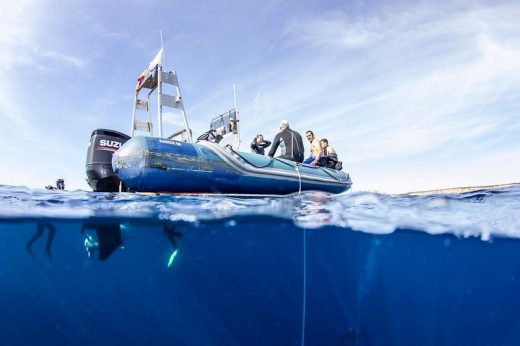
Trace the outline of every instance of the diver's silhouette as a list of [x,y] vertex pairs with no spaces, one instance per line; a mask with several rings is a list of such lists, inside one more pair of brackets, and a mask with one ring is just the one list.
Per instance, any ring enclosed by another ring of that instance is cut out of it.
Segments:
[[64,179],[60,178],[56,180],[56,186],[49,185],[45,186],[46,189],[55,190],[64,190],[65,186]]
[[122,246],[122,235],[120,225],[119,223],[112,224],[90,223],[83,223],[81,230],[82,234],[87,230],[95,230],[97,240],[88,234],[86,238],[84,244],[90,258],[96,251],[99,251],[99,260],[105,260],[117,249]]
[[163,231],[166,236],[174,248],[177,249],[178,247],[176,240],[176,238],[180,238],[182,237],[182,233],[175,231],[175,225],[171,224],[167,224],[163,226]]
[[48,233],[47,238],[45,245],[45,249],[49,262],[51,259],[51,250],[52,244],[56,231],[55,227],[53,224],[46,222],[41,222],[37,224],[37,229],[36,233],[32,236],[26,244],[26,249],[29,254],[36,260],[37,260],[32,251],[32,247],[33,243],[41,237],[46,229],[48,229]]
[[[105,260],[115,252],[119,248],[123,246],[123,239],[121,227],[121,224],[117,223],[110,224],[94,223],[83,223],[81,230],[82,234],[87,230],[95,230],[95,237],[88,234],[87,235],[84,241],[85,248],[90,258],[97,252],[99,252],[98,256],[99,260]],[[169,224],[163,226],[163,231],[167,238],[173,246],[174,250],[178,250],[178,247],[176,239],[182,237],[182,233],[175,231],[175,225]]]
[[177,227],[173,224],[165,224],[163,227],[163,231],[166,236],[172,245],[173,247],[173,251],[169,258],[167,265],[168,268],[172,266],[174,260],[179,250],[176,239],[182,237],[182,233],[175,231],[175,227]]

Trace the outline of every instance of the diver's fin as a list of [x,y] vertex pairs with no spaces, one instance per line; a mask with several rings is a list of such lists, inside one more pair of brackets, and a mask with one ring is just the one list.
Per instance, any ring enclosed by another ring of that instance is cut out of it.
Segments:
[[170,256],[167,264],[167,267],[170,268],[173,263],[174,260],[178,252],[178,249],[175,249]]
[[96,229],[97,238],[99,246],[99,259],[104,260],[108,258],[112,253],[122,245],[122,236],[119,224],[110,224],[106,225],[99,225]]

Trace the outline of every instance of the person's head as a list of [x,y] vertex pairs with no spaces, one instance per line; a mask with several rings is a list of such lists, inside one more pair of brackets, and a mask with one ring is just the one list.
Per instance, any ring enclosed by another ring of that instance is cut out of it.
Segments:
[[310,141],[308,142],[312,142],[313,141],[315,137],[313,132],[310,130],[309,129],[306,133],[306,138]]
[[283,131],[288,128],[289,128],[289,124],[287,120],[282,120],[280,123],[280,130]]
[[328,140],[326,139],[321,139],[320,141],[320,145],[323,149],[324,148],[328,146]]
[[256,138],[256,142],[260,143],[261,142],[265,139],[264,138],[262,134],[257,134]]
[[63,190],[65,188],[64,181],[64,180],[60,178],[61,179],[57,179],[56,184],[57,189]]

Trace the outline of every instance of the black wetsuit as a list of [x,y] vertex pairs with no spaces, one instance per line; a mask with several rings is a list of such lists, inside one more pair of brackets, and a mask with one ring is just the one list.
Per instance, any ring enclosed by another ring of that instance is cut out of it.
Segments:
[[318,166],[330,168],[338,170],[342,170],[342,162],[340,162],[339,163],[337,154],[334,150],[332,153],[329,153],[329,149],[328,151],[329,146],[326,146],[322,151],[320,155],[322,155],[321,156],[316,164],[316,166]]
[[297,132],[288,128],[278,133],[273,140],[273,144],[269,152],[268,156],[273,157],[279,145],[283,141],[285,148],[285,152],[278,157],[285,159],[290,160],[301,163],[304,159],[304,148],[303,141],[301,135]]
[[32,257],[36,259],[32,252],[32,246],[34,242],[40,238],[43,234],[45,229],[49,230],[48,231],[47,240],[45,246],[45,248],[49,261],[51,260],[51,249],[53,240],[56,233],[56,229],[54,225],[50,223],[44,222],[39,222],[37,225],[37,231],[30,239],[26,244],[26,249]]
[[97,238],[99,254],[99,259],[104,260],[108,258],[113,252],[122,246],[123,242],[122,238],[121,225],[118,223],[109,224],[97,223],[92,223],[84,222],[81,228],[81,232],[83,233],[87,230],[95,230]]
[[251,142],[251,148],[252,152],[257,154],[264,155],[265,155],[265,151],[266,150],[263,150],[271,145],[271,142],[267,140],[263,140],[262,142],[258,143],[257,144],[256,137],[253,140],[252,144]]

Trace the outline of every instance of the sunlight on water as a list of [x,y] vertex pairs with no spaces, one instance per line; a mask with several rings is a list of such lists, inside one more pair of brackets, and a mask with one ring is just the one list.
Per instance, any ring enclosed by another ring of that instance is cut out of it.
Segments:
[[362,192],[333,195],[317,192],[282,197],[244,198],[224,196],[179,196],[32,190],[22,187],[0,186],[0,305],[0,345],[68,344],[241,345],[302,345],[346,345],[514,345],[520,337],[518,318],[520,271],[518,264],[520,229],[520,189],[516,187],[445,195],[391,195]]
[[307,192],[302,194],[282,197],[248,198],[221,196],[197,196],[145,195],[126,193],[96,193],[81,191],[51,191],[38,189],[32,190],[22,187],[0,186],[0,218],[7,219],[45,218],[81,220],[94,218],[145,219],[149,221],[179,221],[193,223],[237,217],[266,216],[292,220],[298,226],[308,228],[319,228],[325,226],[333,226],[371,233],[390,233],[398,229],[410,229],[435,234],[450,232],[462,236],[478,236],[487,241],[493,236],[520,237],[520,189],[516,187],[493,190],[482,190],[465,193],[444,195],[440,194],[419,196],[409,195],[390,195],[362,192],[333,195],[320,192]]

